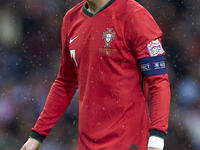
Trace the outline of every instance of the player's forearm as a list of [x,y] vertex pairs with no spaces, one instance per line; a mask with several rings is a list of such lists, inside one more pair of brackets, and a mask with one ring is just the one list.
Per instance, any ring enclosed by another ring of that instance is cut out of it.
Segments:
[[162,131],[166,133],[168,126],[169,109],[170,103],[171,95],[169,83],[168,76],[167,74],[163,74],[165,75],[160,75],[149,77],[148,76],[147,82],[149,82],[149,87],[151,98],[151,129],[156,129]]
[[[60,118],[70,103],[76,91],[77,87],[78,86],[63,86],[63,85],[59,79],[57,79],[54,83],[50,91],[45,104],[44,108],[37,121],[33,129],[31,130],[33,130],[45,137],[46,137],[52,128]],[[67,83],[70,84],[70,82]],[[65,82],[66,84],[66,81]]]

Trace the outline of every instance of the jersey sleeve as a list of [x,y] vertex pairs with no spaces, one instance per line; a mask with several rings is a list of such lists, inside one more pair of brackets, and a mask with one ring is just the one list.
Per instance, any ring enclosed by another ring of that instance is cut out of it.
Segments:
[[132,51],[134,56],[140,63],[141,70],[146,83],[147,83],[151,98],[151,120],[150,135],[158,136],[164,138],[167,131],[168,125],[169,108],[171,96],[169,83],[168,76],[165,71],[164,57],[165,51],[163,50],[161,42],[162,32],[153,18],[145,8],[141,8],[134,12],[133,16],[131,20],[131,26],[129,30],[131,31],[129,37]]
[[151,135],[160,136],[158,137],[164,138],[165,136],[160,134],[158,135],[153,131],[157,130],[161,131],[166,134],[167,133],[168,125],[169,110],[171,95],[169,83],[168,76],[167,74],[161,74],[163,75],[158,75],[147,77],[145,77],[145,80],[148,84],[150,94],[151,98],[151,124],[150,131]]
[[151,15],[146,9],[142,7],[139,10],[135,11],[131,17],[129,27],[129,38],[131,45],[132,52],[136,59],[140,59],[146,57],[161,55],[165,53],[163,49],[162,48],[161,42],[162,32],[152,16]]
[[59,71],[59,73],[51,88],[49,93],[44,107],[42,112],[39,117],[34,127],[32,130],[31,136],[41,142],[42,142],[43,138],[46,137],[52,128],[60,118],[70,103],[78,87],[78,84],[76,72],[74,66],[71,61],[66,38],[67,38],[67,30],[66,15],[63,20],[61,32],[62,48],[62,53],[60,66]]

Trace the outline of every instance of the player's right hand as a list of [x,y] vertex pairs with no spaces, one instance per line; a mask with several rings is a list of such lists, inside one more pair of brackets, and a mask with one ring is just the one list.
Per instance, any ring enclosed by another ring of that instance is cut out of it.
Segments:
[[31,138],[30,137],[20,150],[39,150],[39,149],[41,145],[41,143],[34,139]]

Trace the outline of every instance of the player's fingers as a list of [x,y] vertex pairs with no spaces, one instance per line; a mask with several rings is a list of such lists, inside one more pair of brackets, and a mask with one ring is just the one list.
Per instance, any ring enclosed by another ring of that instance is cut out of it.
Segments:
[[26,148],[24,148],[24,146],[19,150],[26,150]]
[[27,143],[25,143],[20,150],[29,150],[29,149],[26,144]]

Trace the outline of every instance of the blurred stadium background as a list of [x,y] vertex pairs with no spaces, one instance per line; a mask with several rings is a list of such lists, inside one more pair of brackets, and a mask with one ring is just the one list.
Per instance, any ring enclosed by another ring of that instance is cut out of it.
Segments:
[[[60,61],[61,52],[60,29],[63,17],[67,11],[82,0],[0,0],[0,150],[12,150],[20,149],[29,136],[31,128],[33,127],[43,107],[50,88],[57,75]],[[138,0],[153,16],[163,32],[163,46],[166,52],[166,58],[167,70],[171,84],[172,95],[168,134],[165,143],[165,150],[200,150],[200,49],[200,0]],[[42,145],[41,150],[76,150],[77,146],[78,128],[78,94],[76,94],[69,108],[52,130]]]

